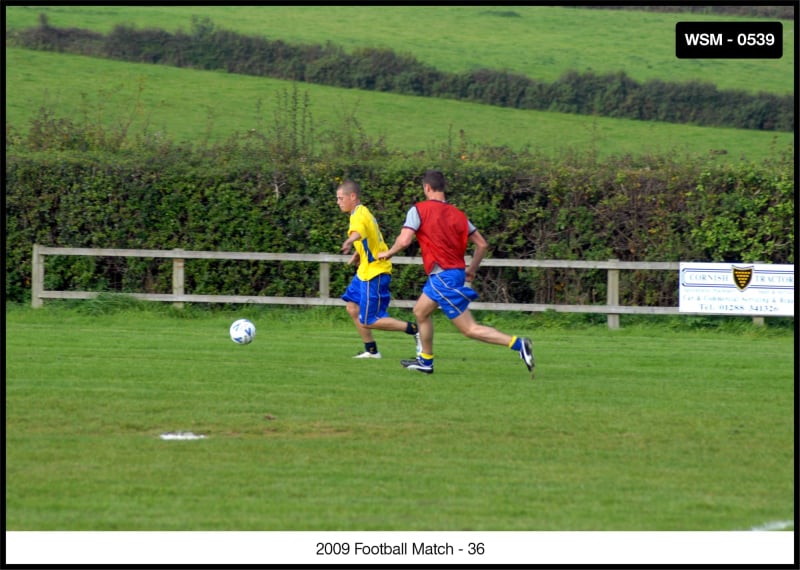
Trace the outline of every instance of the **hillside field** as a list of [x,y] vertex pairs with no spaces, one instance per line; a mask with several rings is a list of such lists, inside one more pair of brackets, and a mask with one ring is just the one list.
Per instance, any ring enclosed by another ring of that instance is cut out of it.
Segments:
[[[460,145],[506,146],[516,150],[528,149],[550,155],[585,150],[601,157],[614,154],[667,153],[695,154],[722,161],[761,160],[793,147],[793,134],[671,124],[511,109],[461,102],[290,83],[269,79],[128,63],[19,49],[7,49],[7,122],[22,132],[43,106],[63,116],[109,126],[131,123],[130,134],[159,132],[178,141],[219,142],[233,134],[267,130],[273,121],[277,98],[296,87],[307,96],[317,138],[358,125],[371,140],[381,139],[391,151],[416,152],[456,148]],[[481,68],[503,69],[551,82],[567,71],[606,73],[622,71],[637,80],[708,81],[720,88],[785,93],[793,92],[794,58],[794,22],[784,22],[784,57],[779,60],[678,60],[674,53],[674,26],[676,21],[713,19],[707,15],[583,9],[548,6],[487,7],[483,6],[191,6],[6,6],[7,30],[38,25],[40,14],[53,26],[80,27],[106,33],[118,24],[191,32],[193,19],[207,18],[218,27],[293,43],[335,43],[350,51],[359,47],[383,47],[411,55],[443,71],[458,72]],[[716,20],[743,19],[713,15]]]
[[116,128],[131,121],[129,135],[160,133],[177,141],[189,141],[196,144],[221,141],[235,133],[245,133],[253,129],[265,133],[273,124],[277,100],[296,89],[301,96],[308,94],[310,113],[318,135],[347,129],[353,116],[371,139],[382,138],[388,149],[409,152],[436,150],[452,146],[457,149],[463,138],[471,145],[506,146],[516,150],[527,148],[552,156],[565,151],[594,151],[601,157],[616,154],[665,153],[695,154],[725,161],[744,159],[758,161],[793,147],[793,133],[716,128],[502,108],[457,101],[336,88],[239,75],[133,63],[12,48],[6,51],[7,70],[6,120],[17,129],[25,133],[42,107],[53,110],[58,117]]
[[506,70],[544,81],[553,81],[569,70],[602,74],[623,71],[638,82],[654,79],[681,82],[696,80],[715,84],[719,88],[785,94],[794,90],[794,22],[783,21],[784,56],[777,60],[688,60],[675,58],[675,23],[681,21],[741,21],[749,18],[691,13],[658,13],[630,10],[593,10],[552,6],[200,6],[6,6],[6,26],[11,29],[37,26],[40,14],[45,14],[52,26],[85,28],[107,34],[117,23],[143,28],[191,31],[192,17],[208,18],[219,28],[295,43],[310,44],[334,43],[350,51],[359,47],[382,47],[413,55],[424,63],[452,73],[482,68]]

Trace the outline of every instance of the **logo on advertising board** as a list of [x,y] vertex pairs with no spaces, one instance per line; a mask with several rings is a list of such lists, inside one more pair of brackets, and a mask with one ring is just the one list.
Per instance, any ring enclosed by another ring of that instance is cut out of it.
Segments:
[[733,279],[736,286],[740,291],[744,291],[751,282],[753,275],[753,267],[742,267],[732,266]]

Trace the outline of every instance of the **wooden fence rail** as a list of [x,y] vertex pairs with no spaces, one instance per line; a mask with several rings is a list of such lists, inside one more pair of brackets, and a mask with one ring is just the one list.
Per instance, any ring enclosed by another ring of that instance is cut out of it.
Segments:
[[[181,308],[185,302],[252,304],[328,305],[342,305],[341,298],[330,296],[330,263],[346,263],[351,257],[346,255],[243,252],[195,251],[178,249],[166,250],[138,249],[49,247],[35,244],[33,248],[32,267],[32,307],[42,307],[44,299],[89,299],[97,296],[99,292],[44,290],[45,256],[85,256],[163,258],[173,258],[173,290],[171,294],[131,293],[132,297],[144,300],[170,302]],[[184,290],[184,265],[186,259],[225,259],[229,260],[306,262],[319,264],[319,297],[284,297],[233,295],[208,295],[186,294]],[[601,269],[607,270],[607,305],[582,305],[474,302],[469,306],[477,310],[538,312],[548,310],[561,312],[606,314],[609,329],[619,328],[619,314],[647,314],[670,315],[679,313],[678,307],[626,306],[619,305],[619,271],[624,270],[658,270],[679,271],[679,262],[621,262],[613,259],[605,261],[503,259],[502,259],[483,259],[481,267],[507,267]],[[393,257],[392,262],[399,265],[406,264],[422,265],[421,257]],[[413,307],[415,300],[392,300],[392,306],[407,308]]]

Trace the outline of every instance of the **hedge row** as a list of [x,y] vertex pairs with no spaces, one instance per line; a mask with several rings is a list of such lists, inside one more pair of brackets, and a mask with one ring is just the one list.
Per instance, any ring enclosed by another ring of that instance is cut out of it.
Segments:
[[687,4],[679,5],[616,5],[584,5],[568,7],[587,9],[626,10],[661,12],[669,12],[711,14],[757,18],[766,18],[786,20],[795,20],[795,6],[789,5],[776,6],[764,5],[709,5],[705,4],[692,6]]
[[548,83],[509,72],[485,69],[460,73],[445,73],[418,61],[411,55],[397,54],[389,49],[361,48],[349,53],[331,43],[324,45],[291,45],[284,42],[217,29],[209,19],[194,17],[191,33],[169,32],[159,29],[138,29],[120,24],[107,35],[81,29],[51,27],[43,15],[39,27],[7,33],[7,43],[27,48],[65,52],[139,62],[253,75],[351,88],[455,99],[516,108],[737,128],[786,131],[794,131],[795,107],[793,95],[753,94],[740,90],[719,90],[712,84],[694,81],[681,83],[653,80],[639,83],[622,72],[604,74],[568,72],[555,82]]
[[[668,260],[794,263],[794,161],[791,155],[767,164],[713,165],[678,156],[618,157],[598,162],[590,156],[565,156],[557,159],[486,149],[450,157],[388,156],[374,160],[328,159],[283,162],[270,160],[270,150],[229,142],[225,149],[194,150],[186,147],[145,148],[125,153],[23,150],[7,143],[6,180],[6,291],[9,301],[29,300],[32,245],[236,251],[338,253],[348,222],[335,203],[335,188],[344,177],[359,180],[365,190],[364,200],[380,221],[387,241],[398,235],[407,208],[421,198],[420,175],[429,167],[443,168],[450,182],[449,200],[464,208],[491,244],[491,258],[663,261]],[[191,260],[186,265],[186,293],[317,296],[317,270],[314,264]],[[554,303],[604,303],[605,271],[483,268],[477,285],[484,301]],[[170,260],[62,257],[47,259],[47,288],[147,292],[171,292]],[[623,304],[677,305],[677,278],[669,272],[622,272]],[[416,298],[425,277],[418,266],[395,266],[393,290],[395,298]],[[342,292],[353,271],[344,266],[332,268],[332,293]]]

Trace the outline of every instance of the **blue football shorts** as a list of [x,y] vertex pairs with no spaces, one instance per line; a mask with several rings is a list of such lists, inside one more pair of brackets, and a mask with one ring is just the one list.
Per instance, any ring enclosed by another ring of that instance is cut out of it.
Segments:
[[442,310],[449,319],[453,319],[459,316],[467,310],[470,302],[477,299],[478,295],[472,288],[465,286],[465,269],[447,269],[429,276],[423,288],[423,293],[439,304]]
[[353,302],[359,305],[359,322],[366,325],[370,325],[382,318],[389,316],[388,311],[390,300],[390,290],[391,274],[383,273],[366,282],[355,275],[341,298],[347,302]]

